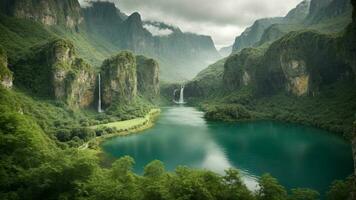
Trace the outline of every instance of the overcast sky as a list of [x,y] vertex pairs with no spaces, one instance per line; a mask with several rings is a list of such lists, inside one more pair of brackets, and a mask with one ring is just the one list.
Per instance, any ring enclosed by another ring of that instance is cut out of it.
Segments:
[[139,12],[144,20],[151,20],[160,21],[177,26],[184,32],[192,32],[212,36],[217,48],[233,44],[234,39],[238,35],[247,27],[251,25],[256,19],[267,17],[283,16],[303,0],[109,0],[115,3],[119,9],[128,15],[136,11]]

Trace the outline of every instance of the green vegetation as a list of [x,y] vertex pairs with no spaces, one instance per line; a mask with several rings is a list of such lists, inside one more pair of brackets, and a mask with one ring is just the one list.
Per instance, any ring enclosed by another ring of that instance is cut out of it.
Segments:
[[8,78],[12,79],[13,74],[12,73],[8,68],[7,65],[7,56],[5,51],[0,45],[0,80],[1,82],[4,78]]
[[[136,59],[133,54],[125,51],[105,61],[103,65],[103,100],[107,109],[105,113],[98,113],[91,109],[94,103],[95,71],[86,61],[98,69],[102,62],[121,48],[127,48],[148,54],[163,53],[159,56],[164,64],[163,71],[170,72],[188,73],[170,66],[171,61],[175,66],[193,66],[196,71],[207,57],[216,58],[217,54],[210,37],[183,33],[176,29],[170,36],[160,38],[151,36],[142,26],[140,16],[136,13],[121,25],[124,30],[113,34],[125,34],[119,45],[99,33],[89,31],[85,25],[79,23],[81,17],[78,1],[74,0],[60,1],[36,1],[27,0],[20,3],[20,11],[28,7],[29,16],[18,16],[24,18],[33,18],[46,24],[52,23],[51,19],[46,19],[45,13],[54,20],[51,27],[32,20],[15,18],[3,15],[11,11],[1,7],[0,22],[0,78],[14,75],[15,87],[11,90],[0,87],[0,199],[134,199],[170,200],[177,199],[219,199],[223,200],[244,199],[248,200],[319,199],[319,193],[309,189],[295,189],[288,191],[269,174],[260,177],[258,191],[250,192],[242,181],[238,169],[228,169],[223,176],[206,170],[199,170],[181,166],[173,172],[167,172],[160,161],[154,161],[146,165],[143,176],[132,172],[134,161],[131,157],[124,157],[114,162],[111,167],[103,167],[95,150],[78,148],[95,137],[122,130],[134,128],[147,122],[147,113],[154,107],[141,91],[137,96],[136,67]],[[228,120],[246,120],[262,118],[269,118],[310,124],[338,132],[350,132],[356,106],[355,85],[350,79],[333,76],[345,72],[343,68],[332,68],[339,63],[337,57],[345,55],[341,35],[321,35],[316,32],[292,32],[275,43],[256,49],[248,49],[227,59],[222,59],[198,75],[187,87],[186,93],[212,97],[202,106],[207,112],[206,116],[211,119]],[[286,82],[274,61],[280,59],[280,50],[289,49],[296,58],[302,58],[311,63],[310,73],[316,73],[314,83],[324,83],[311,87],[311,91],[321,91],[314,97],[306,95],[297,97],[278,89],[286,87]],[[347,198],[352,190],[353,177],[343,181],[335,181],[327,195],[330,200],[338,200]],[[297,29],[295,26],[285,26],[264,36],[266,41],[274,40],[287,31]],[[319,25],[321,30],[331,27],[339,29],[340,25],[330,24]],[[234,82],[228,87],[231,91],[220,90],[224,85]],[[261,78],[261,74],[271,75],[259,82],[255,77]],[[329,56],[333,59],[331,63],[321,62]],[[258,67],[261,62],[270,65],[265,68]],[[263,83],[257,86],[248,84],[250,78],[252,83]],[[251,74],[248,79],[243,79],[245,72]],[[65,81],[54,79],[56,74]],[[157,50],[155,41],[161,41]],[[231,70],[229,74],[223,74],[226,69]],[[268,95],[257,92],[266,90]],[[0,2],[2,7],[9,2]],[[83,90],[90,87],[88,94]],[[324,80],[319,80],[320,77],[328,77]],[[40,2],[41,6],[32,6]],[[314,60],[313,55],[320,55]],[[79,75],[82,82],[77,82]],[[235,65],[241,66],[236,70]],[[341,63],[343,67],[348,63]]]
[[125,131],[137,128],[149,122],[152,115],[158,114],[157,113],[161,110],[157,109],[153,109],[143,117],[133,119],[122,121],[115,122],[104,124],[102,124],[91,127],[93,129],[105,129],[110,128],[114,129],[119,132]]
[[350,138],[350,134],[352,131],[352,124],[355,119],[356,101],[356,96],[354,89],[356,86],[354,82],[346,81],[323,87],[319,95],[315,97],[306,96],[302,97],[298,97],[284,93],[280,93],[272,96],[265,96],[257,98],[252,93],[251,89],[245,88],[229,94],[218,94],[210,100],[206,101],[203,100],[200,104],[202,108],[206,111],[206,118],[213,120],[218,120],[231,121],[242,120],[265,119],[274,119],[282,121],[311,125],[338,133],[343,133],[346,138]]

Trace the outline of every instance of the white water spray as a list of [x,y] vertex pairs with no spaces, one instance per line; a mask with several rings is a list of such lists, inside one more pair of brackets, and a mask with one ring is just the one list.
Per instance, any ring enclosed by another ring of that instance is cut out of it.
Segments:
[[98,82],[98,89],[99,87],[98,91],[99,89],[98,94],[98,111],[99,113],[103,112],[101,105],[101,76],[99,72],[98,79],[99,84]]
[[[179,101],[172,100],[175,102],[173,103],[180,104],[184,104],[187,102],[184,102],[184,87],[182,84],[180,91]],[[173,96],[175,97],[176,96],[176,92],[179,90],[177,88],[175,91],[174,89]]]
[[185,103],[184,100],[184,87],[182,84],[180,92],[180,98],[178,103],[180,104],[184,104]]

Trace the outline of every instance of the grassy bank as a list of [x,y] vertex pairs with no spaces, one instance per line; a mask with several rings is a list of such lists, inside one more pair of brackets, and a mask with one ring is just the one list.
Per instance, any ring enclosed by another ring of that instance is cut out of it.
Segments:
[[[100,143],[106,139],[109,138],[117,136],[124,136],[139,132],[147,129],[152,127],[154,123],[153,123],[158,116],[160,112],[160,109],[155,108],[157,109],[151,109],[149,113],[147,113],[144,117],[132,119],[130,120],[121,121],[98,125],[89,127],[91,129],[96,131],[99,135],[99,136],[93,139],[82,145],[79,149],[85,149],[89,147],[95,149],[97,149]],[[100,135],[103,132],[108,132],[108,134],[106,134]]]

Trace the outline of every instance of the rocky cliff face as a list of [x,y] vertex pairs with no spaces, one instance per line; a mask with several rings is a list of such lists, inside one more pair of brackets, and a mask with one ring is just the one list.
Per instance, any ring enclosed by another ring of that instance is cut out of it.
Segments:
[[120,41],[119,34],[120,29],[121,25],[124,20],[121,13],[112,3],[108,2],[92,2],[90,6],[82,9],[82,12],[84,16],[85,22],[87,28],[89,33],[102,37],[115,44],[118,45]]
[[13,77],[12,72],[8,69],[7,56],[5,51],[0,47],[0,85],[1,85],[6,88],[11,88],[13,84]]
[[95,79],[95,73],[93,68],[81,59],[76,57],[76,55],[73,44],[65,40],[56,40],[43,46],[37,46],[32,49],[33,52],[20,59],[13,67],[16,79],[15,80],[15,85],[28,91],[37,96],[56,99],[64,102],[74,108],[88,107],[92,104],[94,99]]
[[245,30],[240,36],[236,37],[235,42],[233,46],[233,52],[237,52],[245,48],[254,46],[257,42],[259,42],[265,30],[273,24],[278,24],[283,22],[283,18],[281,17],[277,17],[279,18],[270,18],[262,19],[255,21],[253,25]]
[[[115,48],[123,50],[129,50],[136,54],[138,54],[153,58],[159,62],[162,77],[167,80],[184,79],[191,78],[206,66],[207,58],[212,59],[208,62],[213,62],[220,58],[211,37],[188,33],[184,33],[178,28],[159,22],[143,22],[139,13],[134,13],[128,17],[123,15],[113,3],[105,2],[97,2],[88,7],[83,9],[86,24],[90,34],[94,37],[99,37],[115,45]],[[168,31],[170,34],[161,34],[153,32],[149,27],[162,31]]]
[[263,51],[259,49],[247,48],[236,54],[231,55],[227,60],[224,66],[224,73],[223,80],[224,84],[228,90],[235,90],[239,89],[244,86],[250,86],[255,80],[255,74],[256,68],[260,63],[260,59],[262,55]]
[[76,107],[88,107],[93,103],[94,99],[95,79],[96,81],[95,73],[91,66],[86,63],[81,59],[76,57],[74,46],[70,43],[62,40],[58,40],[51,44],[51,52],[48,56],[49,65],[52,66],[52,81],[55,99],[58,99],[67,102],[69,106]]
[[104,107],[108,107],[114,104],[126,104],[132,102],[135,98],[137,94],[137,89],[136,60],[134,55],[130,52],[125,51],[104,61],[102,67],[101,71],[102,83],[102,100]]
[[138,92],[145,97],[150,100],[154,100],[158,98],[160,94],[159,75],[159,67],[158,63],[154,60],[153,59],[149,59],[143,56],[136,56],[137,66],[137,77],[138,85],[137,83]]
[[293,9],[286,15],[284,20],[289,22],[290,23],[298,23],[304,21],[307,16],[308,16],[310,9],[311,4],[311,0],[304,0]]
[[154,43],[153,39],[152,34],[143,27],[143,23],[141,17],[142,16],[138,13],[136,12],[132,14],[123,22],[120,33],[122,35],[120,36],[121,42],[121,47],[124,49],[129,49],[136,53],[144,54],[150,56],[155,55],[154,52]]
[[256,47],[264,44],[273,42],[290,32],[306,29],[310,29],[317,30],[324,33],[333,33],[342,31],[350,22],[351,11],[350,0],[305,0],[299,4],[284,17],[268,19],[257,20],[251,27],[246,29],[241,35],[236,38],[234,45],[233,51],[236,52],[248,47]]
[[42,23],[46,25],[64,25],[70,28],[77,28],[82,21],[81,10],[79,2],[76,0],[40,0],[36,1],[28,0],[3,0],[0,5],[3,11],[12,16],[19,18],[23,18],[37,21]]
[[264,70],[259,70],[257,75],[260,77],[258,85],[260,89],[260,92],[273,93],[284,89],[292,94],[299,96],[308,94],[313,95],[317,94],[321,85],[326,85],[337,81],[341,79],[348,79],[351,73],[351,69],[350,66],[346,64],[344,59],[340,56],[338,50],[340,42],[340,38],[335,38],[329,35],[325,35],[315,32],[305,31],[307,32],[293,32],[285,36],[271,45],[264,56],[262,62],[264,66]]
[[[255,95],[273,95],[281,92],[285,92],[297,96],[303,96],[308,95],[313,96],[318,95],[320,87],[334,83],[340,80],[348,80],[353,78],[352,65],[346,61],[345,57],[340,49],[345,48],[342,44],[342,38],[311,31],[304,31],[300,32],[293,32],[288,34],[275,42],[268,48],[247,48],[238,53],[233,54],[226,59],[224,67],[221,90],[234,91],[238,91],[245,87],[253,89]],[[192,80],[188,85],[187,91],[193,89],[192,94],[197,93],[202,90],[192,84],[196,81]],[[204,88],[204,85],[199,87]]]
[[345,15],[350,17],[352,10],[352,8],[350,4],[350,0],[311,0],[311,4],[309,13],[306,19],[305,23],[310,24],[314,24],[319,23],[326,20],[330,20],[330,19]]

